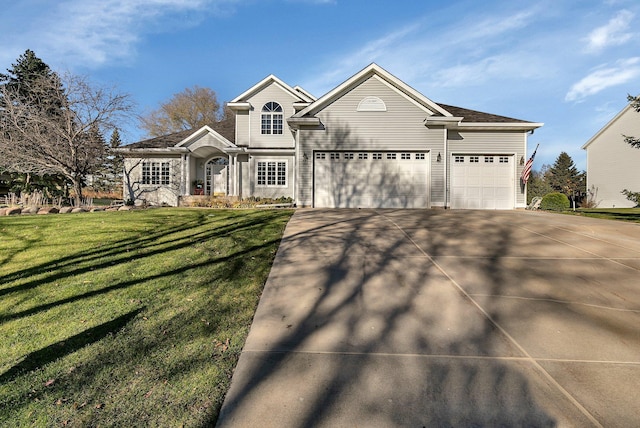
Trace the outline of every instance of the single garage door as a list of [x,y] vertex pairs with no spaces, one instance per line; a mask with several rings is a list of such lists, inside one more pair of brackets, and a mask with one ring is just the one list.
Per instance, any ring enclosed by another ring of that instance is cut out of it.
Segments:
[[515,168],[513,156],[497,155],[477,155],[453,154],[451,168],[451,207],[459,209],[514,209],[514,181]]
[[382,152],[364,151],[342,152],[319,151],[314,153],[314,206],[332,208],[429,208],[429,154],[425,152]]

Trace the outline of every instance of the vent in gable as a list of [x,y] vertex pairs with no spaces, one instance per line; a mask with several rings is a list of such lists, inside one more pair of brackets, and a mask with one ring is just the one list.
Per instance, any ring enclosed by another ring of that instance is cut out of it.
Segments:
[[373,111],[378,112],[382,112],[387,111],[386,105],[382,99],[373,96],[369,96],[362,99],[359,103],[357,109],[358,112],[371,112]]

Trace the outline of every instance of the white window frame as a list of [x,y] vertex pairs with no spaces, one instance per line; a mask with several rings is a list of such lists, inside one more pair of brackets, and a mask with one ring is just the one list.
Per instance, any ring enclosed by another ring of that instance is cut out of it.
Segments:
[[170,185],[171,167],[170,162],[147,161],[143,161],[141,166],[142,170],[141,175],[141,185]]
[[264,104],[261,111],[261,135],[279,135],[283,134],[284,122],[284,111],[282,107],[278,102],[271,101]]
[[[265,188],[284,188],[288,187],[288,174],[289,170],[288,165],[288,160],[284,159],[262,159],[256,161],[256,187]],[[261,175],[265,175],[262,181],[261,179]]]

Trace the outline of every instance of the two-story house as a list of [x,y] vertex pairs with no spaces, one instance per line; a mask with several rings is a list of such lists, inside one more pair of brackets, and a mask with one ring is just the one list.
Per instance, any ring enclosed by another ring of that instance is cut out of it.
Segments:
[[179,205],[183,196],[198,194],[238,197],[291,197],[297,206],[343,208],[428,208],[432,207],[498,209],[512,209],[526,206],[526,189],[519,179],[525,162],[528,136],[541,124],[435,103],[377,65],[371,64],[320,98],[316,98],[301,88],[290,86],[273,75],[267,77],[227,104],[236,114],[235,135],[223,135],[208,127],[142,141],[125,147],[125,198],[158,204]]

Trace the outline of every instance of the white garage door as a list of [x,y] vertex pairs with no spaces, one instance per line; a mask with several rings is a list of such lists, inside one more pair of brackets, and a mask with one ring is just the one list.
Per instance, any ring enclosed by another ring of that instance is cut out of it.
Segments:
[[515,168],[513,156],[495,155],[477,155],[453,154],[451,168],[451,207],[461,209],[514,209],[514,181]]
[[335,208],[429,208],[429,154],[425,152],[314,152],[314,206]]

